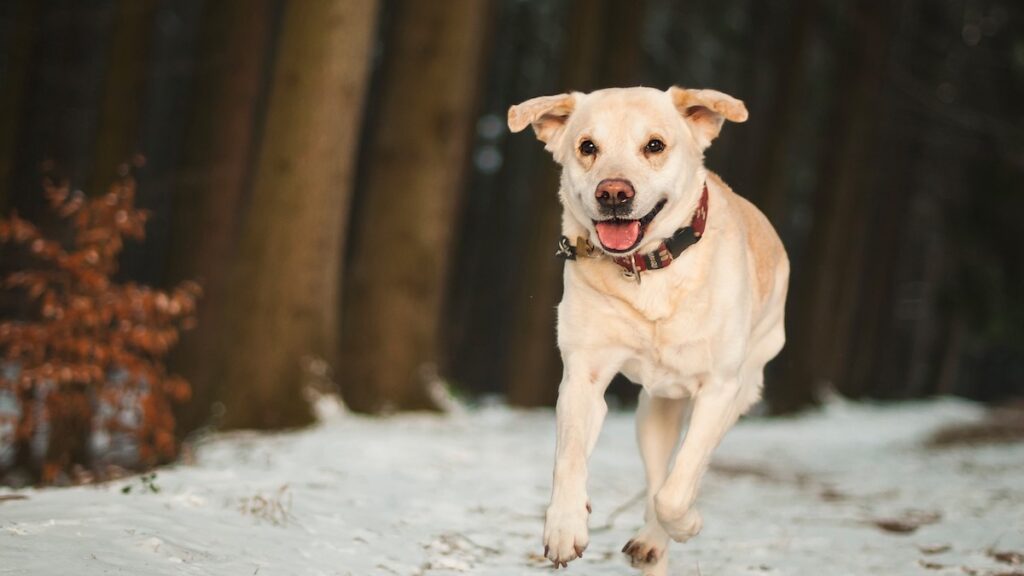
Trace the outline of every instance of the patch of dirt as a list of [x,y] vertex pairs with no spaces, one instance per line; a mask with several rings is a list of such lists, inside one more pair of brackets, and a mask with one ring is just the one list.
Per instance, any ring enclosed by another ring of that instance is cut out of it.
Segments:
[[785,474],[777,472],[766,466],[754,463],[738,462],[728,462],[714,461],[709,468],[712,473],[728,478],[750,478],[769,483],[794,485],[804,487],[817,484],[810,475],[800,472]]
[[991,410],[984,421],[976,423],[953,425],[938,429],[925,444],[931,448],[943,448],[1024,442],[1024,400],[1016,403]]
[[784,480],[771,471],[757,464],[741,462],[724,462],[716,461],[711,464],[709,468],[714,473],[730,478],[753,478],[765,481],[774,482],[781,482]]
[[850,496],[834,487],[830,486],[825,486],[819,493],[819,498],[825,502],[841,502],[849,499]]
[[937,544],[933,545],[923,546],[918,546],[919,551],[923,554],[928,555],[932,555],[941,554],[950,551],[952,548],[952,546],[948,544]]
[[540,554],[533,552],[531,552],[526,555],[526,561],[530,564],[534,566],[541,567],[546,566],[551,563],[547,558]]
[[933,511],[911,510],[907,510],[902,515],[895,517],[875,519],[871,521],[873,525],[882,530],[887,532],[901,534],[909,534],[917,531],[920,527],[937,523],[941,520],[941,513]]
[[1013,551],[997,551],[993,549],[988,549],[987,553],[990,557],[999,562],[1005,564],[1016,566],[1024,564],[1024,554]]

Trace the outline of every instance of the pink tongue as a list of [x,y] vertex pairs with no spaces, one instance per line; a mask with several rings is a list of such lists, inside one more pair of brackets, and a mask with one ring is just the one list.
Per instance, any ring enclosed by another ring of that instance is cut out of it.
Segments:
[[632,247],[636,242],[640,233],[640,222],[637,220],[629,220],[627,221],[608,221],[596,223],[596,229],[601,244],[606,248],[617,251],[626,250]]

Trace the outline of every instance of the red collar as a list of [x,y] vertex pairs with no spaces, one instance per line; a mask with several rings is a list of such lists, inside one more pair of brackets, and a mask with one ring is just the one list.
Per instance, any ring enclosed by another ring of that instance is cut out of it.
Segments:
[[[612,257],[612,261],[622,268],[625,277],[640,279],[640,272],[668,267],[686,249],[700,240],[704,233],[708,215],[708,190],[705,182],[698,206],[691,219],[690,225],[677,230],[671,238],[663,240],[655,250],[644,254],[635,253],[631,255]],[[570,244],[569,239],[563,236],[560,241],[556,255],[567,260],[575,260],[579,254],[586,256],[596,256],[597,250],[586,238],[578,237],[575,245]]]

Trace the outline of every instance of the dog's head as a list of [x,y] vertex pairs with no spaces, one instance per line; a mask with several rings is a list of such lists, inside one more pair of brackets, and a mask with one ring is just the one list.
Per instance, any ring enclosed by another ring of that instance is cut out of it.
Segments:
[[668,237],[688,221],[700,189],[694,181],[703,174],[703,152],[718,134],[724,121],[744,122],[748,112],[742,102],[723,93],[711,90],[691,90],[674,87],[664,92],[649,88],[608,89],[585,94],[573,93],[535,98],[509,108],[508,125],[514,133],[531,126],[562,168],[561,195],[567,213],[582,226],[604,251],[615,254],[631,253],[639,249],[646,238],[652,240]]

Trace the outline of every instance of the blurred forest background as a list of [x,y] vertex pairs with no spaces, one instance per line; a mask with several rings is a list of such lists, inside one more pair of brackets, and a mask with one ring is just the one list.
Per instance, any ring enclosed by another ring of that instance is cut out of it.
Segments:
[[[178,407],[178,435],[203,427],[285,427],[311,421],[305,387],[338,388],[350,408],[372,413],[437,407],[442,385],[462,396],[500,395],[516,406],[552,406],[562,370],[554,338],[554,308],[560,297],[562,262],[552,256],[559,230],[556,167],[538,142],[505,129],[506,108],[532,96],[627,85],[713,87],[746,101],[751,121],[727,127],[708,153],[708,166],[765,211],[783,237],[793,263],[786,350],[770,366],[765,391],[772,411],[789,412],[813,404],[825,388],[856,398],[902,399],[949,393],[992,402],[1024,393],[1024,255],[1020,233],[1024,204],[1024,4],[1013,0],[677,0],[4,0],[0,2],[0,214],[16,213],[59,239],[64,225],[50,211],[42,191],[41,166],[90,198],[106,193],[124,161],[141,154],[147,161],[136,169],[138,207],[149,211],[145,241],[127,244],[114,280],[168,289],[192,278],[203,286],[195,329],[183,333],[166,364],[192,384],[191,400]],[[37,312],[22,290],[8,288],[0,297],[0,319],[22,321]],[[619,382],[611,392],[627,404],[637,390]],[[7,251],[0,272],[9,273],[21,262]]]

